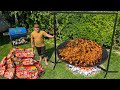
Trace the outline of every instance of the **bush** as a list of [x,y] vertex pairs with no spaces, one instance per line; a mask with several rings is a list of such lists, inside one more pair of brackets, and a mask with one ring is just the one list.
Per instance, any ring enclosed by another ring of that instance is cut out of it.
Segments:
[[[97,42],[102,45],[104,44],[106,46],[110,46],[111,42],[111,41],[113,30],[115,15],[94,15],[86,14],[82,15],[70,14],[69,15],[63,14],[59,14],[57,20],[58,18],[58,26],[57,24],[58,28],[58,32],[61,40],[64,41],[69,40],[67,39],[82,38],[89,39]],[[64,17],[66,18],[63,18]]]
[[[78,38],[83,38],[90,39],[97,42],[102,45],[104,44],[106,46],[110,46],[112,33],[113,31],[113,27],[114,23],[115,15],[109,14],[104,14],[106,15],[100,14],[93,15],[91,14],[67,14],[59,13],[56,15],[57,19],[57,29],[56,27],[58,39],[62,42],[69,39]],[[20,26],[21,22],[20,20],[23,19],[24,23],[27,28],[28,32],[34,31],[33,30],[33,26],[36,22],[37,23],[40,25],[41,29],[45,30],[46,32],[50,34],[54,34],[53,29],[54,29],[53,24],[53,13],[49,11],[3,11],[4,14],[8,21],[11,23],[12,27],[17,26],[15,25]],[[120,30],[119,28],[116,32],[114,41],[120,45]],[[15,16],[20,17],[16,19],[18,19],[18,23],[15,23]],[[118,20],[119,23],[116,25],[119,26],[120,20],[120,18]],[[119,11],[119,15],[120,17],[120,12]]]

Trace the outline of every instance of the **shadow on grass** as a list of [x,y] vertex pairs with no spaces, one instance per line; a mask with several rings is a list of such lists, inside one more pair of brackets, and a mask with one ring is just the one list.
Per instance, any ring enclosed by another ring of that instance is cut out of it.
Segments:
[[48,60],[50,60],[50,58],[51,58],[54,51],[54,46],[53,48],[47,49],[46,48],[47,57],[48,55]]
[[3,44],[8,44],[10,42],[10,38],[11,37],[7,36],[0,35],[0,46],[5,45]]

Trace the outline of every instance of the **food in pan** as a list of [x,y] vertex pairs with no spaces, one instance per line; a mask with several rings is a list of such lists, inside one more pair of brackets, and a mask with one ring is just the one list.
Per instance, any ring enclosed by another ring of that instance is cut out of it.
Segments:
[[93,66],[97,63],[101,62],[102,58],[102,47],[95,42],[90,40],[82,39],[73,39],[75,40],[71,40],[66,43],[66,45],[58,50],[59,54],[59,55],[61,58],[63,60],[69,63],[79,67],[84,66]]

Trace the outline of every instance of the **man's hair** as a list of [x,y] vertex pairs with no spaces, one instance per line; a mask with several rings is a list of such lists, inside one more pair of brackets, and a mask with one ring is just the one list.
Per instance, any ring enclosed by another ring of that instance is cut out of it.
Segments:
[[38,24],[34,24],[34,28],[37,27],[39,28],[39,25]]

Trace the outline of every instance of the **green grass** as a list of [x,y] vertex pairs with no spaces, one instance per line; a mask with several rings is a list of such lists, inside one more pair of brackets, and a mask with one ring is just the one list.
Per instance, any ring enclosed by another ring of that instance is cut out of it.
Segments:
[[[85,77],[79,74],[73,74],[67,67],[66,63],[63,62],[57,63],[55,69],[53,69],[54,65],[55,64],[51,62],[53,61],[54,63],[54,39],[48,39],[50,40],[45,40],[47,54],[49,59],[49,65],[47,66],[46,67],[43,59],[42,62],[43,63],[41,63],[45,71],[45,74],[42,74],[40,77],[40,79],[104,79],[105,72],[103,71],[102,71],[94,76],[90,77]],[[108,73],[106,79],[120,79],[120,55],[114,52],[112,52],[111,57],[109,68],[109,70],[118,71],[118,73]],[[6,40],[4,37],[3,42],[0,43],[0,59],[1,61],[3,57],[7,55],[12,48],[11,43],[10,44],[9,40]],[[30,43],[29,43],[27,44],[26,44],[18,46],[18,47],[23,48],[30,48]],[[35,51],[36,58],[38,61],[39,57],[38,54],[36,52],[36,48]],[[107,61],[102,65],[106,68],[107,64]],[[1,79],[6,79],[1,76],[0,77],[0,78]],[[57,41],[57,45],[59,45],[59,43],[61,42]],[[57,59],[58,61],[58,58]]]

